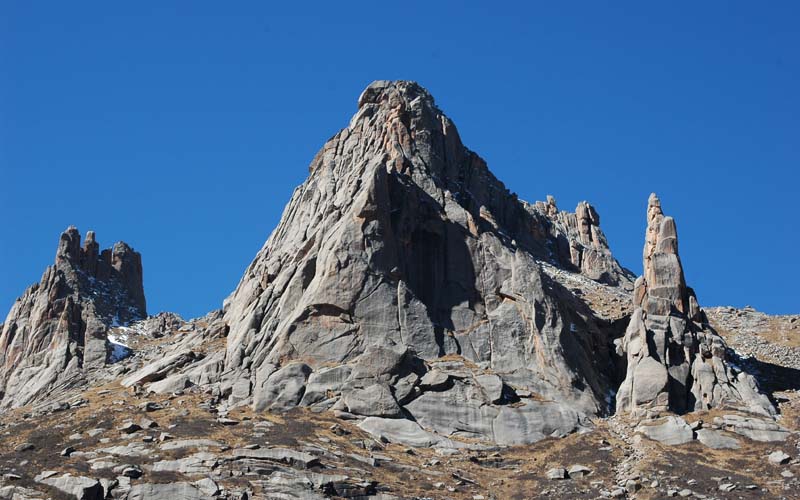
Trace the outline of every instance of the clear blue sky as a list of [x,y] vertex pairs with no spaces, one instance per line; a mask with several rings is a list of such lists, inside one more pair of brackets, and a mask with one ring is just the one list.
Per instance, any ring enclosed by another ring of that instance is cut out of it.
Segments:
[[325,140],[347,124],[362,89],[374,79],[413,79],[426,86],[459,128],[465,144],[485,158],[496,175],[523,198],[532,201],[554,194],[561,208],[573,209],[582,198],[596,205],[614,254],[626,266],[640,273],[647,196],[657,190],[666,211],[677,219],[684,267],[703,305],[751,305],[771,313],[800,313],[798,194],[800,190],[800,8],[798,2],[522,2],[491,8],[489,2],[323,2],[295,7],[269,2],[51,2],[6,1],[0,13],[0,316],[53,260],[59,233],[71,224],[96,231],[102,247],[124,239],[142,253],[149,311],[173,310],[190,318],[220,306],[277,222],[293,188],[306,178],[308,163]]

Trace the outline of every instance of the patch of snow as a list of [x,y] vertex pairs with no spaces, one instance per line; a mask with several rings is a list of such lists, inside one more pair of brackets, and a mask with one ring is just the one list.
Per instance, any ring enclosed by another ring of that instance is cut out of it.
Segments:
[[134,351],[122,342],[127,342],[127,335],[118,336],[114,334],[108,334],[107,338],[111,348],[111,351],[109,357],[109,362],[113,364],[130,356]]
[[119,317],[119,313],[118,312],[114,314],[110,327],[112,328],[127,327],[129,323],[125,322],[121,322]]
[[613,389],[609,389],[605,396],[605,400],[608,409],[611,414],[615,413],[616,399],[617,391]]

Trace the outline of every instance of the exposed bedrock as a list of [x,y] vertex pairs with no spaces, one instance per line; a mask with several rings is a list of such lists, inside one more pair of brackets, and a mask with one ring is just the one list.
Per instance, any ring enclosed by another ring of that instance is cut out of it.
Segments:
[[0,408],[17,407],[47,397],[51,392],[78,384],[87,370],[104,366],[108,359],[110,351],[107,337],[109,325],[144,318],[146,314],[141,256],[124,242],[118,242],[112,248],[100,251],[93,232],[89,230],[82,246],[80,234],[75,227],[69,227],[60,237],[54,265],[46,269],[39,283],[33,285],[16,301],[3,324],[0,336]]
[[[542,261],[612,286],[632,287],[632,276],[614,260],[599,226],[599,217],[593,207],[581,202],[575,215],[556,210],[553,198],[547,203],[523,203],[490,173],[483,159],[463,146],[454,125],[436,106],[427,91],[414,82],[377,82],[368,87],[359,100],[359,109],[348,126],[327,142],[311,163],[309,178],[295,190],[279,224],[224,305],[225,319],[229,325],[222,390],[233,402],[252,402],[257,409],[289,408],[298,405],[325,405],[338,410],[384,418],[412,418],[439,432],[505,441],[508,428],[519,429],[524,441],[571,431],[581,426],[587,417],[609,412],[607,397],[616,385],[609,323],[596,317],[580,298],[541,271]],[[445,360],[459,365],[457,374],[430,386],[424,381]],[[439,405],[450,405],[458,419],[444,424]],[[509,406],[522,398],[524,404]]]
[[653,193],[648,200],[647,218],[648,222],[643,255],[644,275],[636,280],[633,298],[635,308],[624,337],[618,341],[620,349],[627,357],[627,375],[617,394],[617,410],[639,414],[652,410],[668,410],[680,413],[689,411],[729,406],[769,415],[774,414],[775,410],[768,398],[760,391],[753,376],[736,368],[728,358],[728,350],[722,338],[712,329],[691,288],[687,287],[678,250],[678,240],[675,221],[662,213],[660,199]]

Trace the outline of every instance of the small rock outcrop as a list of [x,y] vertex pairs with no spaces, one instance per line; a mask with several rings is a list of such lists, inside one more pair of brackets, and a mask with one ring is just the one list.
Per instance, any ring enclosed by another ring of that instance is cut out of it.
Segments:
[[621,267],[612,254],[605,236],[600,227],[600,216],[594,207],[586,201],[581,201],[577,206],[574,213],[559,210],[554,197],[548,195],[546,202],[538,201],[533,205],[533,209],[547,216],[552,223],[547,226],[549,237],[555,242],[556,262],[567,269],[573,268],[591,279],[630,290],[633,285],[632,273]]
[[738,407],[754,412],[772,415],[775,411],[767,397],[760,392],[752,375],[735,368],[728,358],[728,350],[724,341],[711,327],[704,312],[699,306],[694,291],[687,286],[678,250],[677,230],[673,217],[664,216],[659,198],[653,193],[648,200],[646,238],[643,255],[644,275],[636,280],[633,296],[634,311],[624,336],[617,345],[627,358],[627,375],[617,394],[617,411],[643,413],[648,410],[682,412],[727,406]]
[[69,386],[80,381],[83,371],[105,365],[109,358],[108,329],[110,325],[123,324],[146,316],[141,256],[124,242],[118,242],[112,248],[100,251],[93,232],[89,230],[82,246],[80,234],[74,226],[61,234],[54,264],[46,269],[39,283],[33,285],[16,301],[4,322],[0,336],[0,408],[21,406],[40,398],[56,388]]

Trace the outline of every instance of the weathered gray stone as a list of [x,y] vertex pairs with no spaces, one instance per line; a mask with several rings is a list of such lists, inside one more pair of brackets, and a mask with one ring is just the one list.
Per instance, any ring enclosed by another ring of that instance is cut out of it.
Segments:
[[566,479],[569,477],[566,469],[558,467],[560,468],[553,468],[549,469],[546,473],[546,478],[553,480],[561,480]]
[[126,445],[121,445],[97,449],[99,452],[113,455],[131,457],[145,456],[150,453],[149,449],[141,443],[130,443]]
[[550,402],[526,401],[524,405],[516,407],[503,406],[492,423],[493,440],[499,444],[508,445],[515,445],[530,444],[548,437],[562,437],[583,427],[584,417],[576,411],[564,405]]
[[739,449],[740,447],[739,441],[734,438],[727,436],[719,431],[708,429],[698,429],[696,432],[698,440],[704,445],[714,449]]
[[108,341],[109,327],[115,323],[124,323],[147,316],[142,284],[141,256],[126,244],[118,241],[112,249],[100,251],[93,232],[89,230],[82,248],[80,234],[74,226],[61,234],[54,265],[46,269],[39,283],[33,285],[16,301],[0,330],[0,410],[38,402],[45,398],[52,400],[59,392],[86,382],[87,374],[115,361],[113,345]]
[[293,466],[303,468],[309,468],[319,464],[319,459],[310,454],[284,448],[261,448],[257,449],[236,449],[231,452],[232,458],[237,459],[246,458],[286,463]]
[[261,411],[266,409],[283,410],[297,406],[303,397],[306,381],[311,371],[310,367],[303,363],[291,363],[271,373],[263,383],[257,384],[253,398],[256,410]]
[[781,450],[777,450],[773,452],[768,456],[769,462],[776,464],[785,464],[789,462],[791,458],[790,456]]
[[376,417],[368,417],[359,424],[360,428],[374,436],[377,439],[413,447],[429,447],[440,442],[442,438],[424,430],[420,425],[412,421],[403,419],[391,419]]
[[424,375],[420,381],[420,384],[424,389],[435,390],[442,388],[446,385],[449,380],[449,376],[438,370],[434,369],[429,371]]
[[206,498],[216,496],[220,491],[218,484],[210,478],[204,478],[200,480],[195,482],[194,481],[194,485],[204,494]]
[[103,500],[104,496],[103,488],[99,481],[91,478],[80,476],[73,476],[67,473],[59,476],[51,471],[36,476],[35,481],[52,487],[78,500]]
[[165,451],[188,448],[197,448],[201,449],[212,448],[222,448],[225,444],[218,441],[207,439],[186,439],[166,441],[165,439],[160,439],[164,441],[159,448]]
[[664,216],[659,198],[652,194],[648,202],[647,216],[648,224],[643,255],[644,273],[635,283],[633,298],[634,311],[625,333],[618,345],[620,353],[627,356],[627,374],[617,393],[617,410],[641,415],[650,410],[669,410],[679,413],[695,410],[704,410],[725,405],[735,405],[749,411],[773,416],[776,410],[766,396],[760,392],[752,376],[735,368],[726,358],[727,349],[723,340],[710,326],[691,288],[687,287],[678,251],[677,231],[673,218]]
[[329,397],[329,393],[339,394],[342,388],[352,372],[351,366],[345,365],[322,368],[310,374],[306,386],[305,391],[300,404],[303,406],[308,406],[326,399]]
[[[257,256],[224,306],[225,322],[230,326],[224,362],[224,391],[230,405],[252,398],[255,410],[286,409],[298,404],[342,412],[402,416],[382,388],[390,387],[395,398],[425,426],[446,434],[492,439],[505,381],[523,393],[536,394],[583,415],[602,415],[610,409],[605,397],[613,388],[613,363],[597,363],[596,359],[609,359],[608,341],[613,329],[586,316],[583,301],[544,272],[540,263],[547,262],[613,286],[631,287],[633,278],[612,258],[595,209],[581,202],[573,215],[556,210],[554,201],[546,206],[522,202],[498,181],[480,158],[462,145],[453,123],[437,108],[427,91],[413,82],[400,81],[370,85],[348,127],[329,140],[312,162],[307,180],[296,190],[279,225]],[[525,409],[527,426],[538,429],[517,440],[528,442],[541,433],[576,427],[574,423],[537,425],[534,413],[548,406]],[[309,367],[288,377],[281,371],[295,363]],[[371,411],[360,404],[372,400],[389,403]],[[448,422],[438,404],[447,404],[454,417]],[[240,380],[249,380],[235,396],[227,387],[238,386]],[[452,393],[450,384],[470,385]],[[478,363],[486,372],[472,373]],[[426,375],[423,360],[432,368]]]
[[646,424],[640,425],[635,429],[649,438],[668,445],[678,445],[687,443],[693,440],[693,432],[689,426],[681,417],[669,416],[664,419],[661,423],[650,425]]
[[344,397],[344,402],[349,412],[358,415],[384,417],[398,417],[402,415],[402,411],[400,407],[397,403],[388,386],[381,384],[374,384],[364,389],[355,389],[347,392]]
[[756,441],[767,442],[776,442],[785,441],[790,433],[787,429],[770,420],[739,416],[741,415],[725,415],[721,417],[714,418],[714,423],[727,430],[741,435]]
[[131,434],[143,429],[140,425],[135,423],[131,421],[128,421],[123,423],[120,427],[116,428],[121,432],[127,434]]
[[137,479],[141,477],[143,473],[139,466],[125,466],[121,472],[122,476],[128,477],[133,479]]
[[420,379],[418,375],[412,372],[406,376],[399,379],[394,385],[394,396],[399,404],[404,404],[414,398],[420,390],[417,386]]
[[218,463],[217,455],[207,452],[199,452],[186,457],[170,460],[162,460],[154,462],[150,468],[151,472],[175,472],[190,475],[211,473]]
[[588,476],[592,471],[591,469],[583,465],[576,464],[568,468],[567,471],[570,478],[578,478]]
[[138,384],[143,384],[158,381],[163,379],[168,375],[201,358],[198,354],[190,350],[184,350],[157,360],[143,367],[127,377],[121,382],[123,386],[128,387]]
[[187,375],[180,373],[176,373],[159,381],[150,383],[147,388],[148,391],[158,394],[169,394],[184,390],[191,385],[191,381]]
[[483,390],[489,402],[496,403],[500,401],[503,397],[503,381],[499,376],[492,374],[483,374],[475,377],[475,379]]
[[442,435],[456,435],[475,438],[492,439],[493,435],[492,425],[500,410],[494,407],[487,405],[480,388],[457,381],[449,390],[437,392],[426,392],[406,405],[406,408],[420,425],[433,430]]
[[207,495],[193,484],[184,482],[172,482],[168,483],[152,483],[136,484],[132,485],[128,494],[127,500],[168,500],[172,499],[189,500],[197,500],[208,499]]

